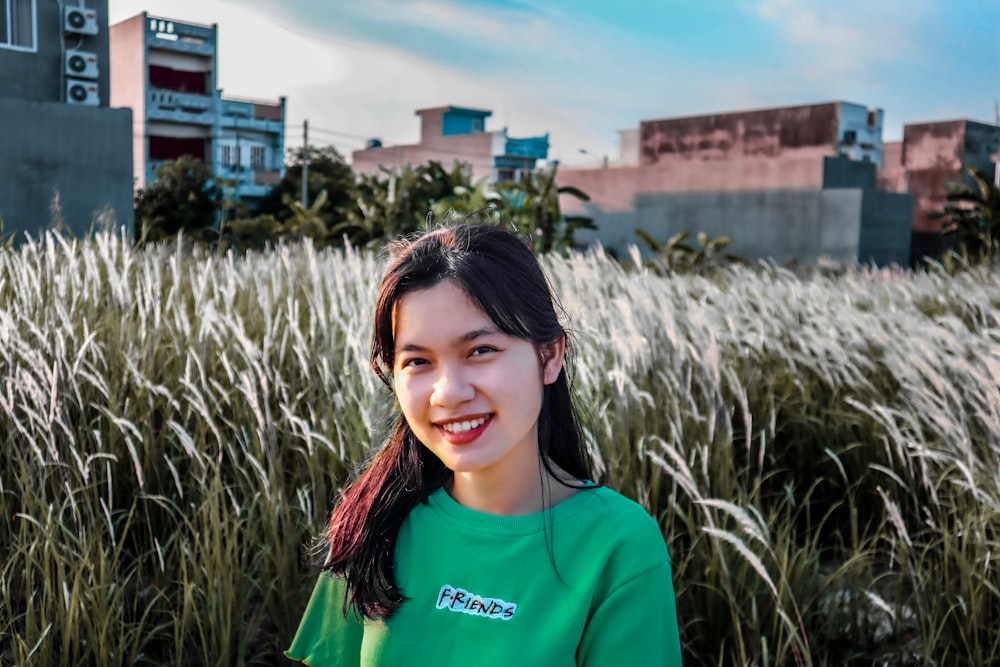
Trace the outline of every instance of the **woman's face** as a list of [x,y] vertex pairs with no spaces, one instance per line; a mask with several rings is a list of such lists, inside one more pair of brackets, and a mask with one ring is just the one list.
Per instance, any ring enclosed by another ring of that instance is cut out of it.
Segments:
[[543,385],[555,382],[562,367],[564,347],[563,341],[538,347],[534,343],[503,333],[454,281],[444,281],[432,287],[408,293],[397,303],[394,314],[394,390],[403,414],[416,437],[455,473],[477,473],[493,475],[517,475],[537,469],[537,423],[541,408]]

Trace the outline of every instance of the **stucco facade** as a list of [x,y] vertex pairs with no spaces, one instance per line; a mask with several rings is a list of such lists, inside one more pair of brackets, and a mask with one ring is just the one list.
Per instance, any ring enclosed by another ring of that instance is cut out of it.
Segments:
[[519,179],[522,174],[533,170],[538,160],[547,158],[548,149],[548,136],[521,139],[509,137],[506,128],[496,131],[486,131],[485,123],[492,111],[452,106],[442,106],[415,111],[420,118],[421,132],[420,140],[418,144],[383,146],[377,141],[365,149],[352,152],[352,167],[358,173],[378,173],[382,168],[389,169],[409,165],[414,166],[436,161],[450,167],[456,160],[469,163],[475,180],[486,178],[495,181]]
[[51,210],[57,209],[60,222],[79,235],[84,235],[96,224],[124,226],[130,234],[133,222],[131,178],[131,111],[109,108],[109,37],[106,0],[89,0],[86,6],[31,0],[18,6],[31,11],[18,14],[0,40],[0,214],[7,231],[16,230],[36,235],[54,222]]
[[634,230],[640,228],[656,237],[687,230],[737,238],[736,253],[750,260],[813,261],[822,255],[840,260],[908,263],[910,200],[906,195],[879,198],[874,192],[876,168],[884,159],[882,110],[845,102],[641,121],[638,134],[638,164],[630,165],[626,155],[610,168],[561,168],[558,184],[576,186],[592,198],[588,203],[564,196],[564,212],[591,215],[600,231],[584,240],[596,240],[619,250],[638,241]]
[[967,171],[970,166],[977,166],[992,183],[997,177],[997,161],[1000,150],[1000,127],[967,119],[909,124],[905,126],[903,140],[889,153],[879,178],[880,187],[892,192],[907,192],[914,197],[913,234],[913,254],[916,258],[938,254],[945,249],[945,240],[940,234],[942,220],[933,215],[946,204],[947,190],[946,183],[950,181],[973,183]]
[[229,183],[229,197],[251,205],[279,182],[284,170],[284,98],[274,101],[243,100],[223,97],[217,81],[218,27],[187,23],[149,15],[144,12],[111,27],[110,56],[112,61],[111,96],[113,105],[134,109],[133,142],[134,184],[137,189],[145,187],[154,180],[156,168],[164,162],[189,154],[210,165],[214,175]]

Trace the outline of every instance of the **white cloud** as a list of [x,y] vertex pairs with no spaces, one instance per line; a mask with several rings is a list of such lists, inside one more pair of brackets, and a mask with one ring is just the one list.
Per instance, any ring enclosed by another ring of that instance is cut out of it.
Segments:
[[915,47],[910,36],[920,16],[919,3],[825,2],[818,0],[760,0],[756,8],[760,17],[773,23],[794,51],[795,58],[791,65],[803,81],[828,81],[833,86],[860,78],[870,78],[882,62],[900,57]]

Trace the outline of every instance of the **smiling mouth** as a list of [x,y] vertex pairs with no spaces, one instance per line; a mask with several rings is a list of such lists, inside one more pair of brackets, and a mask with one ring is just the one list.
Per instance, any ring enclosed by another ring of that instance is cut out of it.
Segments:
[[476,419],[463,421],[451,422],[440,426],[445,432],[453,434],[463,434],[478,428],[485,424],[491,417],[488,415]]

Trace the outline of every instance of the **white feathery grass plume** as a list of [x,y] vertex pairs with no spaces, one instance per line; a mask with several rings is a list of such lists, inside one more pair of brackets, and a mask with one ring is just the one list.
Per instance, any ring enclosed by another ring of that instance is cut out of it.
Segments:
[[733,546],[764,582],[777,602],[781,599],[777,588],[767,571],[763,563],[757,555],[753,553],[739,537],[727,531],[710,526],[702,526],[701,531],[709,535],[717,538]]
[[771,554],[771,547],[766,523],[759,514],[754,519],[742,508],[733,503],[719,499],[700,499],[693,501],[698,505],[709,508],[714,508],[720,510],[734,519],[746,534],[758,542]]

